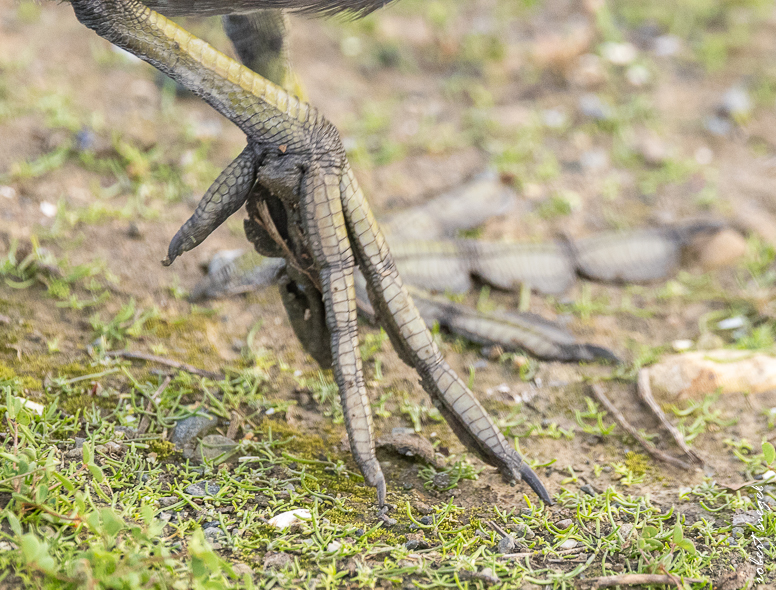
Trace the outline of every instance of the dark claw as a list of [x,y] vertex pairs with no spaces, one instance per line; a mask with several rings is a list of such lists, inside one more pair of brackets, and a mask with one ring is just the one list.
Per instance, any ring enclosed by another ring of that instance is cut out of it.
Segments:
[[519,474],[523,481],[525,481],[543,502],[548,505],[553,505],[554,503],[550,495],[539,478],[525,461],[519,468]]

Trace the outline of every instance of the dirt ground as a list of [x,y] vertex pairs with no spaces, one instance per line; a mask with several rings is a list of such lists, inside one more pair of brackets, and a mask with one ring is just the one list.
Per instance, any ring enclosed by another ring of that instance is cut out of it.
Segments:
[[[340,129],[357,174],[374,209],[382,215],[423,202],[494,166],[520,195],[517,210],[489,221],[476,235],[490,240],[547,241],[561,234],[580,237],[603,231],[712,219],[732,223],[741,239],[712,248],[718,259],[741,247],[732,261],[701,263],[691,256],[679,274],[661,283],[639,286],[602,285],[581,281],[562,298],[531,297],[530,310],[563,323],[581,340],[611,348],[629,368],[603,384],[622,414],[649,433],[659,432],[658,448],[680,454],[636,395],[633,367],[672,354],[688,340],[692,349],[738,347],[773,353],[776,323],[774,250],[776,239],[776,10],[762,3],[723,3],[718,16],[642,16],[631,2],[541,2],[531,8],[512,0],[402,2],[360,22],[292,19],[293,63],[309,99]],[[344,440],[344,427],[332,424],[295,379],[317,370],[298,344],[274,288],[195,307],[180,296],[203,278],[202,268],[218,251],[245,248],[241,213],[168,269],[160,264],[169,242],[215,176],[245,146],[242,132],[195,98],[178,96],[151,68],[116,51],[77,22],[68,4],[0,1],[0,258],[38,243],[64,270],[87,264],[97,286],[73,281],[72,294],[83,301],[107,291],[103,301],[82,309],[42,280],[20,289],[15,278],[0,284],[0,366],[39,381],[27,391],[32,399],[45,400],[44,385],[74,363],[89,364],[88,349],[110,318],[134,301],[135,319],[146,309],[167,329],[129,334],[117,346],[189,363],[209,371],[269,365],[271,399],[298,403],[286,416],[291,427]],[[540,464],[556,461],[539,472],[552,494],[587,484],[599,491],[611,486],[685,513],[690,524],[704,517],[703,509],[679,495],[709,478],[732,486],[757,475],[734,452],[757,454],[762,440],[774,441],[775,391],[725,393],[703,411],[718,411],[719,425],[710,420],[692,444],[708,463],[689,472],[651,460],[638,470],[639,446],[619,429],[607,436],[582,432],[573,412],[587,410],[588,380],[608,377],[617,367],[534,361],[524,381],[512,360],[486,361],[478,347],[445,336],[441,351],[460,374],[473,376],[474,391],[504,422],[522,415],[523,425],[576,429],[574,437],[521,436],[520,451]],[[455,497],[460,507],[524,507],[528,486],[507,487],[491,467],[447,493],[424,489],[418,464],[384,452],[380,456],[394,501],[409,493],[432,504]],[[373,402],[388,393],[403,392],[416,402],[424,395],[412,370],[402,364],[386,342],[367,366]],[[456,455],[463,450],[445,425],[425,420],[421,433]],[[232,54],[217,20],[191,20],[185,26]],[[375,419],[378,435],[411,425],[405,412]],[[517,308],[520,294],[490,292],[490,308]],[[725,556],[713,579],[746,560],[742,552]],[[719,320],[744,317],[743,333],[719,329]],[[612,464],[622,464],[644,476],[631,483]],[[363,324],[362,333],[376,336],[376,328]]]

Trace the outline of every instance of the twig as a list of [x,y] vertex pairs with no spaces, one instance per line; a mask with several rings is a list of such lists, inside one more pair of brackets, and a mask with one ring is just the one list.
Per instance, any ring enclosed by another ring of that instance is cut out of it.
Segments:
[[242,418],[237,411],[233,410],[231,413],[231,419],[225,436],[230,439],[234,439],[236,435],[238,430],[242,423]]
[[691,470],[692,466],[685,462],[675,458],[655,448],[630,424],[605,395],[603,388],[600,384],[595,383],[592,386],[593,393],[600,403],[602,403],[618,424],[634,438],[635,438],[645,451],[654,458],[668,463],[685,470]]
[[117,357],[135,360],[141,360],[160,364],[191,373],[200,376],[216,380],[223,380],[225,375],[200,369],[186,363],[181,362],[154,355],[144,353],[121,350],[122,351],[107,351],[105,356]]
[[652,394],[650,380],[649,369],[643,368],[638,372],[637,391],[640,397],[649,408],[662,425],[670,434],[676,443],[687,456],[695,463],[699,465],[705,464],[703,458],[694,450],[687,445],[681,432],[669,422],[665,414],[657,403]]
[[148,416],[153,406],[159,399],[162,393],[167,387],[171,380],[171,376],[167,375],[163,382],[151,397],[148,402],[145,409],[146,414],[144,414],[138,427],[137,433],[139,435],[145,434],[150,424],[150,419]]
[[[664,585],[677,583],[675,576],[656,574],[620,574],[622,575],[609,576],[580,580],[580,584],[591,587],[594,590],[598,588],[609,587],[621,585]],[[692,583],[704,583],[707,581],[693,578],[682,578],[682,581]]]

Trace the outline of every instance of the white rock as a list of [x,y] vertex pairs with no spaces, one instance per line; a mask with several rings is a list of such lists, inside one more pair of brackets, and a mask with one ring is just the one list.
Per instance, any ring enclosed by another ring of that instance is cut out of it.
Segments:
[[0,197],[2,197],[10,200],[14,200],[17,196],[17,192],[12,186],[4,185],[0,187]]
[[16,398],[22,400],[22,406],[34,413],[42,417],[45,407],[45,406],[36,402],[27,399],[21,398]]
[[49,218],[53,218],[56,214],[58,209],[56,204],[46,201],[45,201],[40,204],[40,209],[43,214],[44,215]]
[[679,37],[671,35],[663,35],[655,39],[653,49],[656,56],[665,57],[673,56],[681,50],[682,46],[682,41]]
[[741,316],[736,316],[722,320],[717,323],[717,328],[721,330],[731,330],[740,328],[745,325],[745,319]]
[[572,549],[576,547],[578,543],[576,540],[572,539],[568,539],[562,543],[559,547],[559,549]]
[[672,347],[677,351],[681,351],[688,350],[693,347],[693,341],[688,339],[683,339],[679,340],[676,340],[672,343]]
[[638,51],[634,45],[630,43],[607,42],[602,44],[600,48],[602,56],[611,63],[617,65],[627,65],[633,62],[638,55]]
[[270,525],[282,530],[287,528],[293,524],[305,520],[309,520],[311,516],[309,509],[294,509],[274,516],[268,521]]

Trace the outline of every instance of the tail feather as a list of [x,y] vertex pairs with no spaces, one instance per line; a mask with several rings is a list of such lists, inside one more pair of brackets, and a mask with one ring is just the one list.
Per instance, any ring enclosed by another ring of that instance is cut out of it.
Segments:
[[282,9],[316,15],[329,16],[340,14],[348,14],[358,18],[370,13],[388,4],[394,0],[143,0],[146,5],[166,16],[185,16],[189,15],[212,16],[234,14],[266,9]]

